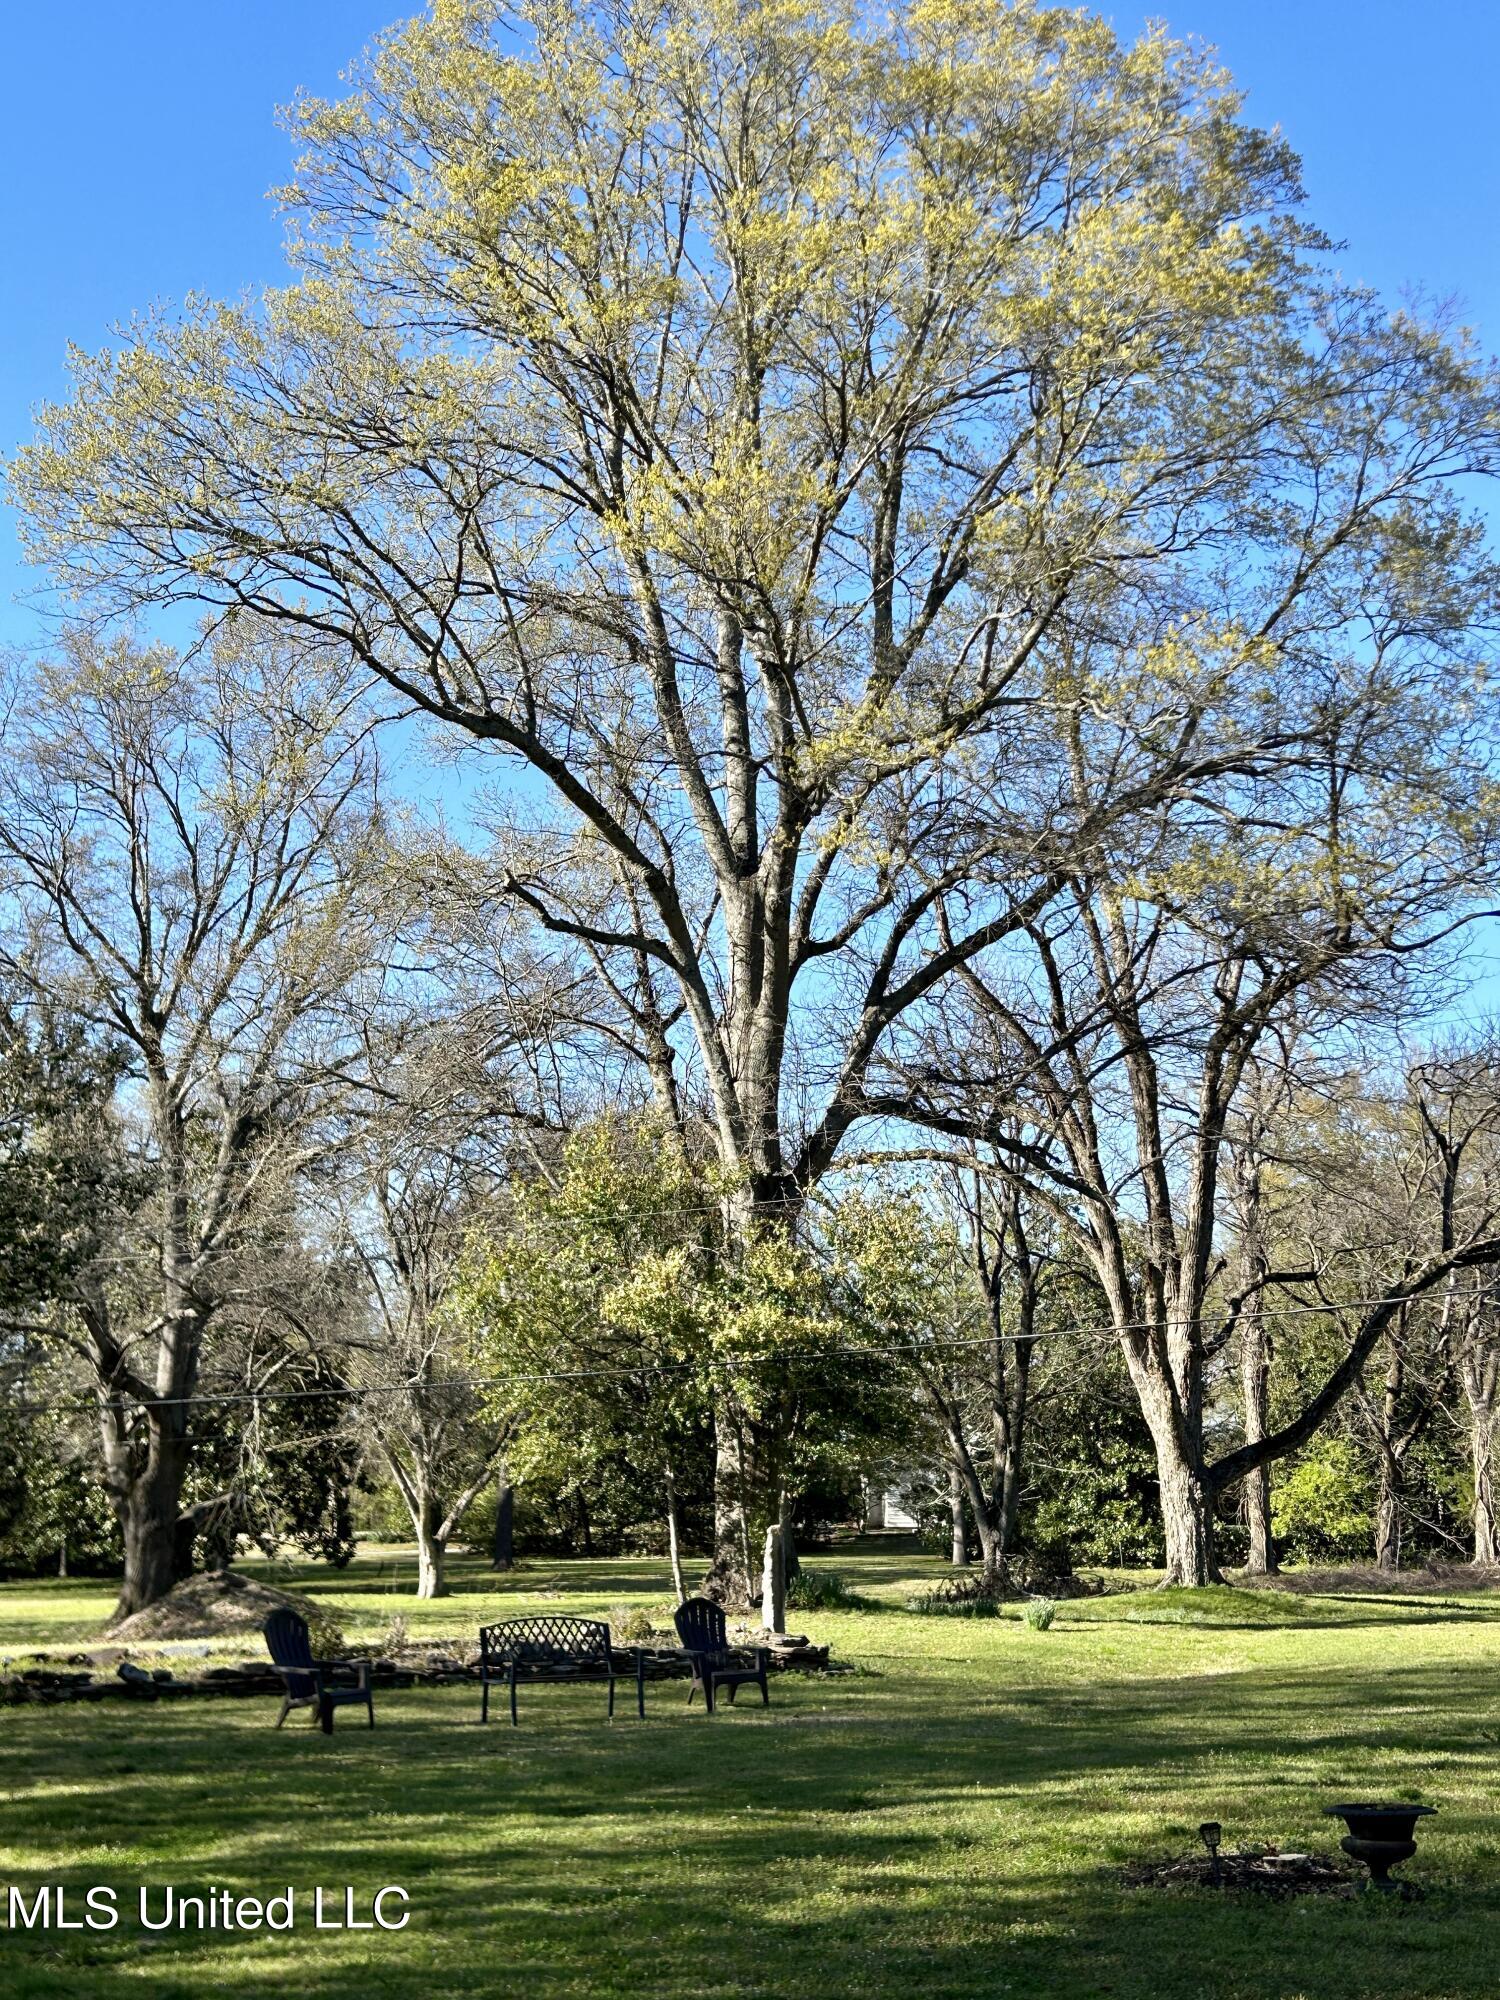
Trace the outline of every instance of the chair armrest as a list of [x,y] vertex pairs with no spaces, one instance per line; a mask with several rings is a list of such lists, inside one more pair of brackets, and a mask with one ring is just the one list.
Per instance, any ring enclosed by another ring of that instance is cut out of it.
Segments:
[[372,1664],[369,1659],[359,1661],[341,1660],[319,1660],[313,1670],[319,1676],[319,1685],[323,1685],[323,1678],[336,1672],[346,1672],[355,1674],[357,1687],[364,1688],[369,1686]]
[[320,1691],[324,1683],[324,1668],[326,1663],[318,1662],[308,1666],[290,1666],[276,1662],[270,1662],[270,1670],[278,1675],[290,1686],[295,1679],[311,1680]]
[[769,1648],[747,1645],[729,1646],[720,1654],[713,1656],[726,1666],[732,1668],[750,1668],[758,1672],[763,1664],[769,1661]]

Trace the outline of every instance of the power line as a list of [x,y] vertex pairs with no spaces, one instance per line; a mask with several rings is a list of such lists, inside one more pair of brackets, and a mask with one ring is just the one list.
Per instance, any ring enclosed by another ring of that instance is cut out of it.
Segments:
[[[172,1409],[335,1398],[361,1401],[364,1397],[598,1380],[626,1380],[647,1376],[692,1373],[705,1365],[699,1360],[675,1362],[639,1362],[620,1366],[518,1371],[444,1379],[429,1384],[408,1380],[358,1384],[331,1384],[303,1389],[231,1391],[146,1399],[99,1396],[39,1403],[19,1397],[15,1406],[25,1415],[96,1414],[106,1410]],[[1221,1312],[1144,1321],[1076,1323],[1027,1335],[997,1334],[938,1336],[900,1343],[834,1346],[799,1350],[765,1350],[733,1358],[735,1367],[826,1363],[843,1359],[869,1359],[1066,1340],[1112,1348],[1125,1333],[1171,1330],[1223,1319]],[[1384,1304],[1392,1297],[1385,1293],[1312,1306],[1258,1312],[1259,1320],[1280,1320],[1325,1315]]]

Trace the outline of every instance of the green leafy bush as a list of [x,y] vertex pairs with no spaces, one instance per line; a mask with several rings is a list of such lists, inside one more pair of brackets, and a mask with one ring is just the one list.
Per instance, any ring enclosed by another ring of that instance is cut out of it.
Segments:
[[1058,1606],[1051,1598],[1037,1597],[1026,1602],[1022,1611],[1022,1619],[1028,1629],[1036,1631],[1047,1631],[1052,1627]]
[[324,1606],[316,1605],[307,1620],[311,1647],[316,1659],[340,1658],[345,1652],[347,1643],[343,1628],[336,1616]]
[[813,1570],[804,1566],[787,1586],[787,1607],[799,1610],[856,1610],[866,1608],[866,1600],[853,1590],[840,1573],[830,1570]]
[[644,1607],[619,1605],[611,1608],[608,1616],[613,1640],[622,1645],[634,1644],[641,1645],[649,1643],[655,1635],[655,1629],[649,1612]]
[[905,1606],[907,1611],[917,1615],[977,1619],[996,1618],[1002,1615],[1001,1603],[994,1596],[972,1595],[958,1596],[939,1588],[908,1596]]
[[1373,1498],[1370,1468],[1349,1440],[1334,1434],[1317,1439],[1311,1448],[1277,1476],[1272,1487],[1272,1526],[1283,1551],[1295,1560],[1331,1563],[1368,1560],[1373,1536]]

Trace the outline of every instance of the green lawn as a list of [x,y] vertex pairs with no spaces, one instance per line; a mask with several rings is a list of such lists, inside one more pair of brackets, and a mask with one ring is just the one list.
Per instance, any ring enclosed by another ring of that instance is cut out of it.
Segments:
[[[207,1996],[578,1996],[664,2000],[1116,1995],[1156,2000],[1493,1996],[1500,1988],[1500,1600],[1141,1593],[1064,1606],[1052,1631],[907,1614],[905,1592],[940,1569],[915,1557],[843,1555],[834,1564],[882,1608],[798,1618],[859,1675],[777,1680],[770,1712],[687,1713],[680,1683],[653,1688],[648,1721],[603,1722],[600,1689],[542,1688],[524,1702],[521,1729],[476,1726],[476,1697],[458,1689],[387,1694],[370,1735],[346,1712],[331,1740],[300,1724],[273,1733],[271,1702],[0,1710],[0,1883],[116,1886],[130,1917],[109,1935],[0,1932],[0,1991],[16,2000],[207,2000]],[[1228,1839],[1331,1847],[1338,1831],[1318,1810],[1330,1800],[1385,1792],[1440,1804],[1409,1872],[1430,1889],[1422,1904],[1256,1903],[1123,1889],[1116,1870],[1128,1856],[1188,1848],[1200,1819],[1221,1818]],[[460,1565],[454,1598],[430,1607],[409,1598],[410,1569],[377,1554],[343,1575],[299,1570],[295,1584],[338,1605],[350,1637],[378,1632],[398,1610],[419,1632],[462,1631],[493,1615],[664,1601],[664,1573],[652,1562],[534,1565],[502,1591],[476,1566]],[[302,1920],[291,1935],[142,1936],[133,1918],[139,1883],[262,1896],[295,1886]],[[0,1652],[94,1633],[109,1595],[87,1584],[0,1588]],[[409,1890],[413,1920],[401,1933],[314,1932],[303,1904],[349,1882],[364,1896],[390,1882]]]

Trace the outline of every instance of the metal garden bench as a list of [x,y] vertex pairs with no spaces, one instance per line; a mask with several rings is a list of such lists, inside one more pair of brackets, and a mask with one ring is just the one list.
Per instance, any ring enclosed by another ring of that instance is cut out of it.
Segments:
[[[512,1724],[517,1725],[517,1682],[562,1682],[605,1679],[608,1684],[608,1716],[613,1718],[617,1677],[608,1623],[567,1616],[534,1616],[505,1622],[480,1629],[481,1722],[487,1722],[490,1687],[508,1686]],[[644,1719],[645,1654],[640,1648],[633,1649],[638,1715]]]
[[[692,1662],[692,1677],[688,1701],[701,1689],[708,1714],[714,1713],[717,1691],[726,1689],[732,1706],[738,1686],[752,1683],[760,1688],[763,1706],[769,1706],[767,1674],[770,1650],[763,1647],[738,1649],[728,1646],[725,1614],[721,1606],[708,1599],[700,1597],[687,1600],[673,1615],[680,1642]],[[754,1654],[754,1665],[749,1664],[749,1655]]]
[[[307,1622],[291,1608],[278,1608],[270,1613],[263,1628],[274,1669],[282,1678],[286,1692],[275,1726],[280,1728],[293,1707],[310,1706],[313,1722],[321,1722],[324,1733],[332,1734],[334,1708],[344,1705],[364,1705],[370,1728],[374,1727],[370,1661],[314,1660]],[[354,1674],[354,1682],[335,1682],[335,1674]]]

